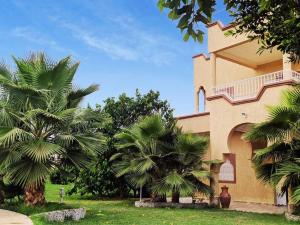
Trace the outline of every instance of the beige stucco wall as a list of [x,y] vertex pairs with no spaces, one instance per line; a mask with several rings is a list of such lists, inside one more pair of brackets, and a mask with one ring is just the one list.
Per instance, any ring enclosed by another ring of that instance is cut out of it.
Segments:
[[234,81],[239,80],[250,77],[256,76],[257,72],[253,69],[240,65],[224,59],[220,58],[217,57],[216,62],[216,75],[217,73],[216,80],[216,85],[218,85]]
[[[210,143],[206,157],[212,159],[218,159],[223,160],[223,153],[234,153],[236,157],[237,184],[227,184],[230,188],[229,190],[232,195],[233,200],[241,201],[265,203],[274,203],[274,192],[272,188],[263,184],[257,180],[251,163],[252,149],[250,143],[241,140],[241,135],[237,133],[230,135],[236,126],[246,123],[258,123],[264,121],[267,116],[266,106],[271,105],[278,104],[283,91],[292,86],[285,84],[269,87],[267,87],[259,98],[254,101],[245,102],[241,104],[232,104],[222,97],[216,98],[211,98],[205,100],[206,114],[200,114],[179,118],[178,122],[178,126],[183,128],[184,132],[198,133],[202,135],[209,135]],[[207,97],[211,97],[213,93],[212,88],[216,85],[220,85],[247,78],[262,75],[281,70],[292,70],[300,71],[300,64],[293,65],[287,61],[287,55],[282,56],[280,52],[274,52],[261,55],[256,55],[256,45],[248,42],[244,36],[236,37],[224,37],[225,30],[217,23],[208,28],[208,49],[211,54],[211,59],[201,54],[193,58],[194,66],[194,102],[196,110],[199,103],[197,94],[200,88],[204,88]],[[223,184],[219,183],[219,190]],[[216,56],[216,60],[214,65],[214,56]],[[247,64],[247,59],[252,62]],[[213,76],[215,73],[215,80]]]
[[256,74],[258,75],[261,75],[269,73],[276,71],[282,70],[283,68],[283,60],[279,60],[269,63],[261,65],[260,64],[256,70]]
[[241,43],[247,41],[247,39],[245,35],[241,35],[237,37],[235,36],[225,36],[225,32],[230,29],[224,30],[221,29],[222,25],[216,24],[214,25],[209,27],[208,32],[208,48],[209,52],[214,52],[227,47],[237,45],[235,44]]
[[[288,86],[284,85],[275,87],[267,88],[261,97],[259,101],[252,102],[243,104],[233,105],[231,104],[223,98],[215,99],[208,102],[210,109],[210,137],[212,152],[212,159],[223,159],[223,153],[230,153],[228,146],[228,136],[232,129],[238,125],[245,123],[256,123],[261,122],[265,120],[267,116],[266,105],[273,105],[279,103],[282,90],[286,89]],[[241,114],[245,113],[247,118]]]
[[210,131],[209,122],[210,121],[209,119],[210,115],[209,114],[206,114],[202,115],[185,118],[179,119],[177,123],[177,126],[182,128],[184,132],[189,133],[207,133]]
[[[256,123],[264,121],[267,116],[266,106],[271,105],[278,104],[282,95],[282,91],[292,86],[286,85],[267,88],[261,97],[258,101],[236,105],[233,105],[223,98],[215,99],[207,102],[210,109],[210,113],[209,115],[187,118],[178,121],[178,125],[183,127],[184,132],[199,133],[209,131],[210,144],[207,156],[211,159],[218,159],[223,160],[224,153],[232,153],[236,155],[236,184],[232,184],[226,183],[234,201],[240,201],[275,204],[274,190],[269,186],[263,184],[257,180],[251,162],[252,151],[251,144],[241,140],[241,135],[235,132],[235,135],[231,135],[234,128],[241,124],[250,123]],[[219,183],[219,191],[221,187],[225,183]],[[241,114],[246,113],[246,117]]]
[[210,74],[211,73],[210,60],[204,56],[200,56],[193,59],[194,71],[194,91],[197,92],[198,92],[199,88],[202,87],[205,89],[207,94],[210,95],[211,90],[212,86],[212,82]]
[[[275,199],[274,189],[270,185],[266,185],[256,179],[255,170],[251,167],[253,166],[251,161],[252,157],[252,148],[251,144],[242,140],[242,132],[233,132],[230,137],[229,143],[230,151],[231,153],[235,154],[236,160],[236,183],[233,184],[227,183],[226,184],[229,188],[230,193],[233,201],[254,202],[273,204]],[[219,191],[224,184],[225,183],[219,183]]]

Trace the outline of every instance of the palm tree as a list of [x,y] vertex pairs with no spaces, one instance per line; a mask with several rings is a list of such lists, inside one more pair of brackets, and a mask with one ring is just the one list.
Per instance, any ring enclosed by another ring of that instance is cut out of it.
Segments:
[[6,179],[24,188],[25,192],[24,198],[26,203],[34,205],[44,203],[45,199],[44,195],[45,181],[53,169],[60,166],[62,163],[74,165],[78,167],[87,166],[100,145],[100,134],[91,129],[89,117],[89,110],[79,109],[78,106],[84,96],[94,92],[98,89],[98,85],[93,85],[85,89],[74,89],[72,85],[72,81],[79,64],[71,61],[70,57],[65,58],[56,63],[47,58],[44,54],[32,54],[29,58],[23,59],[13,58],[16,65],[16,71],[11,73],[5,65],[0,66],[0,87],[1,91],[0,102],[0,169],[5,172]]
[[208,181],[211,177],[208,167],[209,162],[204,162],[204,156],[207,150],[208,142],[207,138],[199,135],[182,133],[181,129],[175,129],[175,137],[176,137],[172,155],[167,158],[165,170],[166,170],[166,175],[162,179],[158,181],[154,188],[159,193],[165,193],[172,192],[172,202],[177,203],[179,202],[180,194],[189,195],[195,192],[195,191],[200,192],[206,195],[211,195],[211,188],[203,181]]
[[[116,172],[116,177],[126,176],[129,182],[137,188],[143,187],[147,184],[151,184],[161,177],[161,160],[164,156],[163,140],[167,135],[168,130],[165,123],[160,116],[156,115],[154,116],[146,117],[131,127],[130,128],[126,128],[115,136],[118,141],[116,146],[119,151],[111,157],[111,161],[114,161],[113,167]],[[159,196],[153,191],[152,196],[154,201],[166,201],[165,196]]]
[[284,92],[282,98],[280,105],[268,107],[269,115],[267,121],[255,125],[249,132],[245,134],[245,139],[252,141],[257,141],[268,140],[269,146],[264,149],[257,151],[253,159],[253,161],[256,171],[257,177],[264,182],[272,185],[281,187],[282,192],[289,190],[294,197],[293,198],[295,203],[300,203],[300,125],[300,86],[295,86],[295,87]]
[[191,134],[182,134],[181,130],[176,128],[174,124],[168,124],[158,115],[146,117],[137,123],[132,127],[124,130],[115,136],[119,140],[117,147],[120,151],[111,158],[114,162],[114,167],[117,176],[127,176],[130,181],[137,187],[141,187],[147,185],[151,187],[153,201],[166,201],[165,195],[172,192],[172,202],[178,202],[180,193],[189,194],[193,192],[197,189],[206,193],[210,190],[208,186],[203,183],[200,179],[209,177],[209,172],[203,168],[202,159],[204,153],[207,146],[207,141],[205,138]]

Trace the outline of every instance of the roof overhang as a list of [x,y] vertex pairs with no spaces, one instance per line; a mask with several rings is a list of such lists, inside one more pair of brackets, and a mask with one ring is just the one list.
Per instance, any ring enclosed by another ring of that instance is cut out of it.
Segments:
[[282,59],[282,53],[276,49],[268,50],[264,50],[262,53],[258,52],[260,45],[257,40],[252,40],[254,41],[247,40],[245,42],[216,51],[215,54],[219,57],[242,65],[251,68],[256,69],[258,66],[276,61]]

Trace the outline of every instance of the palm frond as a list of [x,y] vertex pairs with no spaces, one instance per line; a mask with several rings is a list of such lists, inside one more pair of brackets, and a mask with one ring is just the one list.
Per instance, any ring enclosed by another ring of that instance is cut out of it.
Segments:
[[29,160],[23,159],[10,165],[10,167],[6,170],[8,171],[7,176],[14,183],[24,188],[25,187],[36,185],[39,185],[45,182],[51,171],[51,167],[48,165],[44,163],[37,163]]
[[28,143],[25,143],[20,147],[23,153],[25,154],[31,159],[35,162],[40,163],[46,162],[50,157],[55,155],[57,154],[61,154],[66,151],[60,146],[56,144],[51,143],[38,140],[39,141],[32,141]]
[[181,193],[185,195],[188,194],[192,194],[195,189],[195,185],[189,181],[187,180],[175,171],[172,171],[165,177],[159,181],[152,187],[153,191],[158,193],[161,194],[165,194],[169,192],[174,191]]
[[15,127],[14,128],[8,127],[0,127],[0,145],[3,147],[8,147],[15,143],[15,142],[22,141],[26,141],[32,139],[33,139],[33,135],[30,133],[22,129]]
[[300,185],[296,187],[295,187],[294,191],[292,195],[292,199],[294,203],[299,204],[300,202]]

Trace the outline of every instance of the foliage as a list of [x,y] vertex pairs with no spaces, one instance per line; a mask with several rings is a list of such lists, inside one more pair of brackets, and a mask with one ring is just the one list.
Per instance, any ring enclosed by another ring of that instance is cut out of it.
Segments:
[[[258,39],[262,44],[259,50],[260,52],[267,49],[277,48],[279,50],[283,53],[289,53],[292,61],[298,61],[300,54],[300,42],[299,38],[300,32],[300,1],[290,0],[283,1],[279,0],[224,0],[227,9],[233,18],[233,23],[238,25],[228,33],[237,35],[241,34],[245,34],[251,39]],[[185,31],[184,40],[187,41],[191,35],[194,40],[202,42],[204,33],[202,27],[198,24],[207,24],[211,22],[212,14],[215,9],[216,1],[214,0],[158,0],[158,7],[161,11],[166,7],[169,11],[168,17],[173,20],[178,20],[177,26],[182,32]]]
[[271,144],[264,149],[257,151],[253,160],[255,166],[257,177],[263,181],[271,184],[275,186],[280,186],[283,193],[289,189],[289,187],[292,192],[295,203],[300,203],[300,147],[300,122],[300,86],[297,86],[292,89],[285,91],[280,105],[269,107],[269,117],[267,121],[255,125],[245,136],[246,139],[254,141],[267,140]]
[[235,20],[234,22],[239,25],[235,27],[234,34],[247,34],[250,39],[258,39],[261,43],[260,52],[266,49],[276,48],[282,52],[290,54],[293,61],[298,61],[300,54],[300,42],[299,38],[300,32],[300,5],[299,1],[291,0],[282,1],[280,0],[261,0],[257,1],[231,0],[225,0],[228,9],[232,8],[231,13]]
[[74,165],[80,167],[88,166],[91,160],[100,149],[102,137],[100,133],[94,131],[93,124],[90,123],[90,113],[89,109],[79,109],[78,106],[83,97],[97,90],[99,86],[93,85],[85,89],[74,89],[72,85],[72,81],[79,63],[72,63],[70,57],[65,58],[57,62],[52,61],[43,54],[34,54],[25,59],[13,58],[17,68],[15,72],[10,72],[4,64],[0,68],[0,86],[2,93],[0,97],[0,167],[7,180],[25,189],[25,200],[29,204],[36,204],[45,202],[43,193],[45,181],[50,174],[53,168],[57,168],[61,165]]
[[101,196],[112,197],[118,195],[120,195],[117,184],[114,178],[114,174],[107,160],[103,159],[101,161],[101,155],[95,164],[94,162],[89,169],[85,169],[80,171],[79,175],[79,179],[75,179],[74,186],[69,192],[69,194],[79,193],[82,195],[91,194],[94,196]]
[[122,128],[127,127],[132,125],[142,117],[149,115],[152,115],[157,113],[161,114],[164,119],[169,122],[173,122],[173,109],[171,109],[169,103],[165,100],[160,100],[160,93],[151,90],[143,96],[137,89],[134,97],[129,97],[125,94],[120,95],[118,99],[113,98],[109,98],[104,101],[103,111],[108,114],[112,118],[112,122],[111,126],[106,128],[104,132],[111,135],[114,135],[119,132]]
[[53,184],[61,184],[65,185],[71,183],[75,181],[77,176],[78,176],[79,170],[75,167],[67,167],[61,166],[60,168],[56,168],[50,175],[50,182]]
[[131,183],[138,188],[142,186],[149,185],[155,196],[160,195],[165,196],[168,192],[172,192],[179,197],[179,193],[186,194],[190,194],[197,190],[209,194],[211,189],[201,181],[210,177],[210,173],[203,167],[203,157],[207,148],[207,139],[193,134],[183,134],[180,130],[176,128],[175,123],[170,126],[158,115],[152,115],[144,118],[131,127],[126,129],[116,135],[118,142],[117,146],[120,151],[113,155],[111,159],[114,163],[114,167],[117,177],[127,176]]
[[[29,207],[19,203],[15,204],[4,205],[3,209],[13,210],[30,216],[35,225],[43,225],[54,224],[45,221],[43,217],[40,213],[48,211],[52,211],[67,208],[74,208],[83,207],[88,210],[86,218],[75,223],[79,225],[98,225],[100,220],[104,224],[128,224],[151,225],[163,224],[194,225],[224,225],[232,225],[236,224],[251,225],[276,225],[299,224],[296,222],[288,222],[283,215],[277,215],[250,213],[232,211],[216,209],[205,209],[201,210],[197,209],[184,209],[140,208],[135,208],[132,200],[125,200],[121,201],[117,200],[93,200],[81,199],[76,196],[65,196],[65,204],[60,204],[58,195],[60,187],[64,187],[68,191],[69,186],[46,184],[46,197],[51,201],[47,203],[42,207]],[[73,225],[75,221],[65,221],[64,224],[69,225]]]
[[173,113],[173,109],[171,109],[167,101],[161,100],[159,92],[151,91],[143,95],[137,90],[135,96],[136,97],[129,97],[125,94],[120,95],[117,99],[113,98],[109,98],[104,101],[104,107],[97,106],[98,113],[106,114],[111,120],[101,127],[101,132],[106,136],[107,142],[106,149],[99,154],[96,162],[90,167],[81,171],[78,178],[75,181],[74,189],[69,193],[78,193],[85,194],[92,193],[101,196],[115,196],[124,197],[129,195],[131,190],[136,192],[135,188],[123,177],[118,178],[114,176],[111,165],[109,162],[110,157],[117,152],[115,145],[116,140],[114,135],[119,132],[122,128],[131,126],[133,124],[140,118],[147,115],[158,113],[169,123],[174,122]]
[[20,198],[24,193],[23,189],[19,186],[12,184],[10,184],[3,179],[3,175],[0,174],[0,204],[2,204],[7,200],[15,199],[17,197],[19,201]]
[[172,20],[178,20],[177,28],[179,28],[181,32],[185,31],[184,40],[187,41],[190,36],[196,41],[202,42],[203,40],[204,32],[197,26],[199,22],[205,24],[210,23],[212,16],[216,2],[215,0],[183,0],[185,1],[179,0],[158,0],[157,6],[161,11],[165,8],[169,9],[168,17]]

